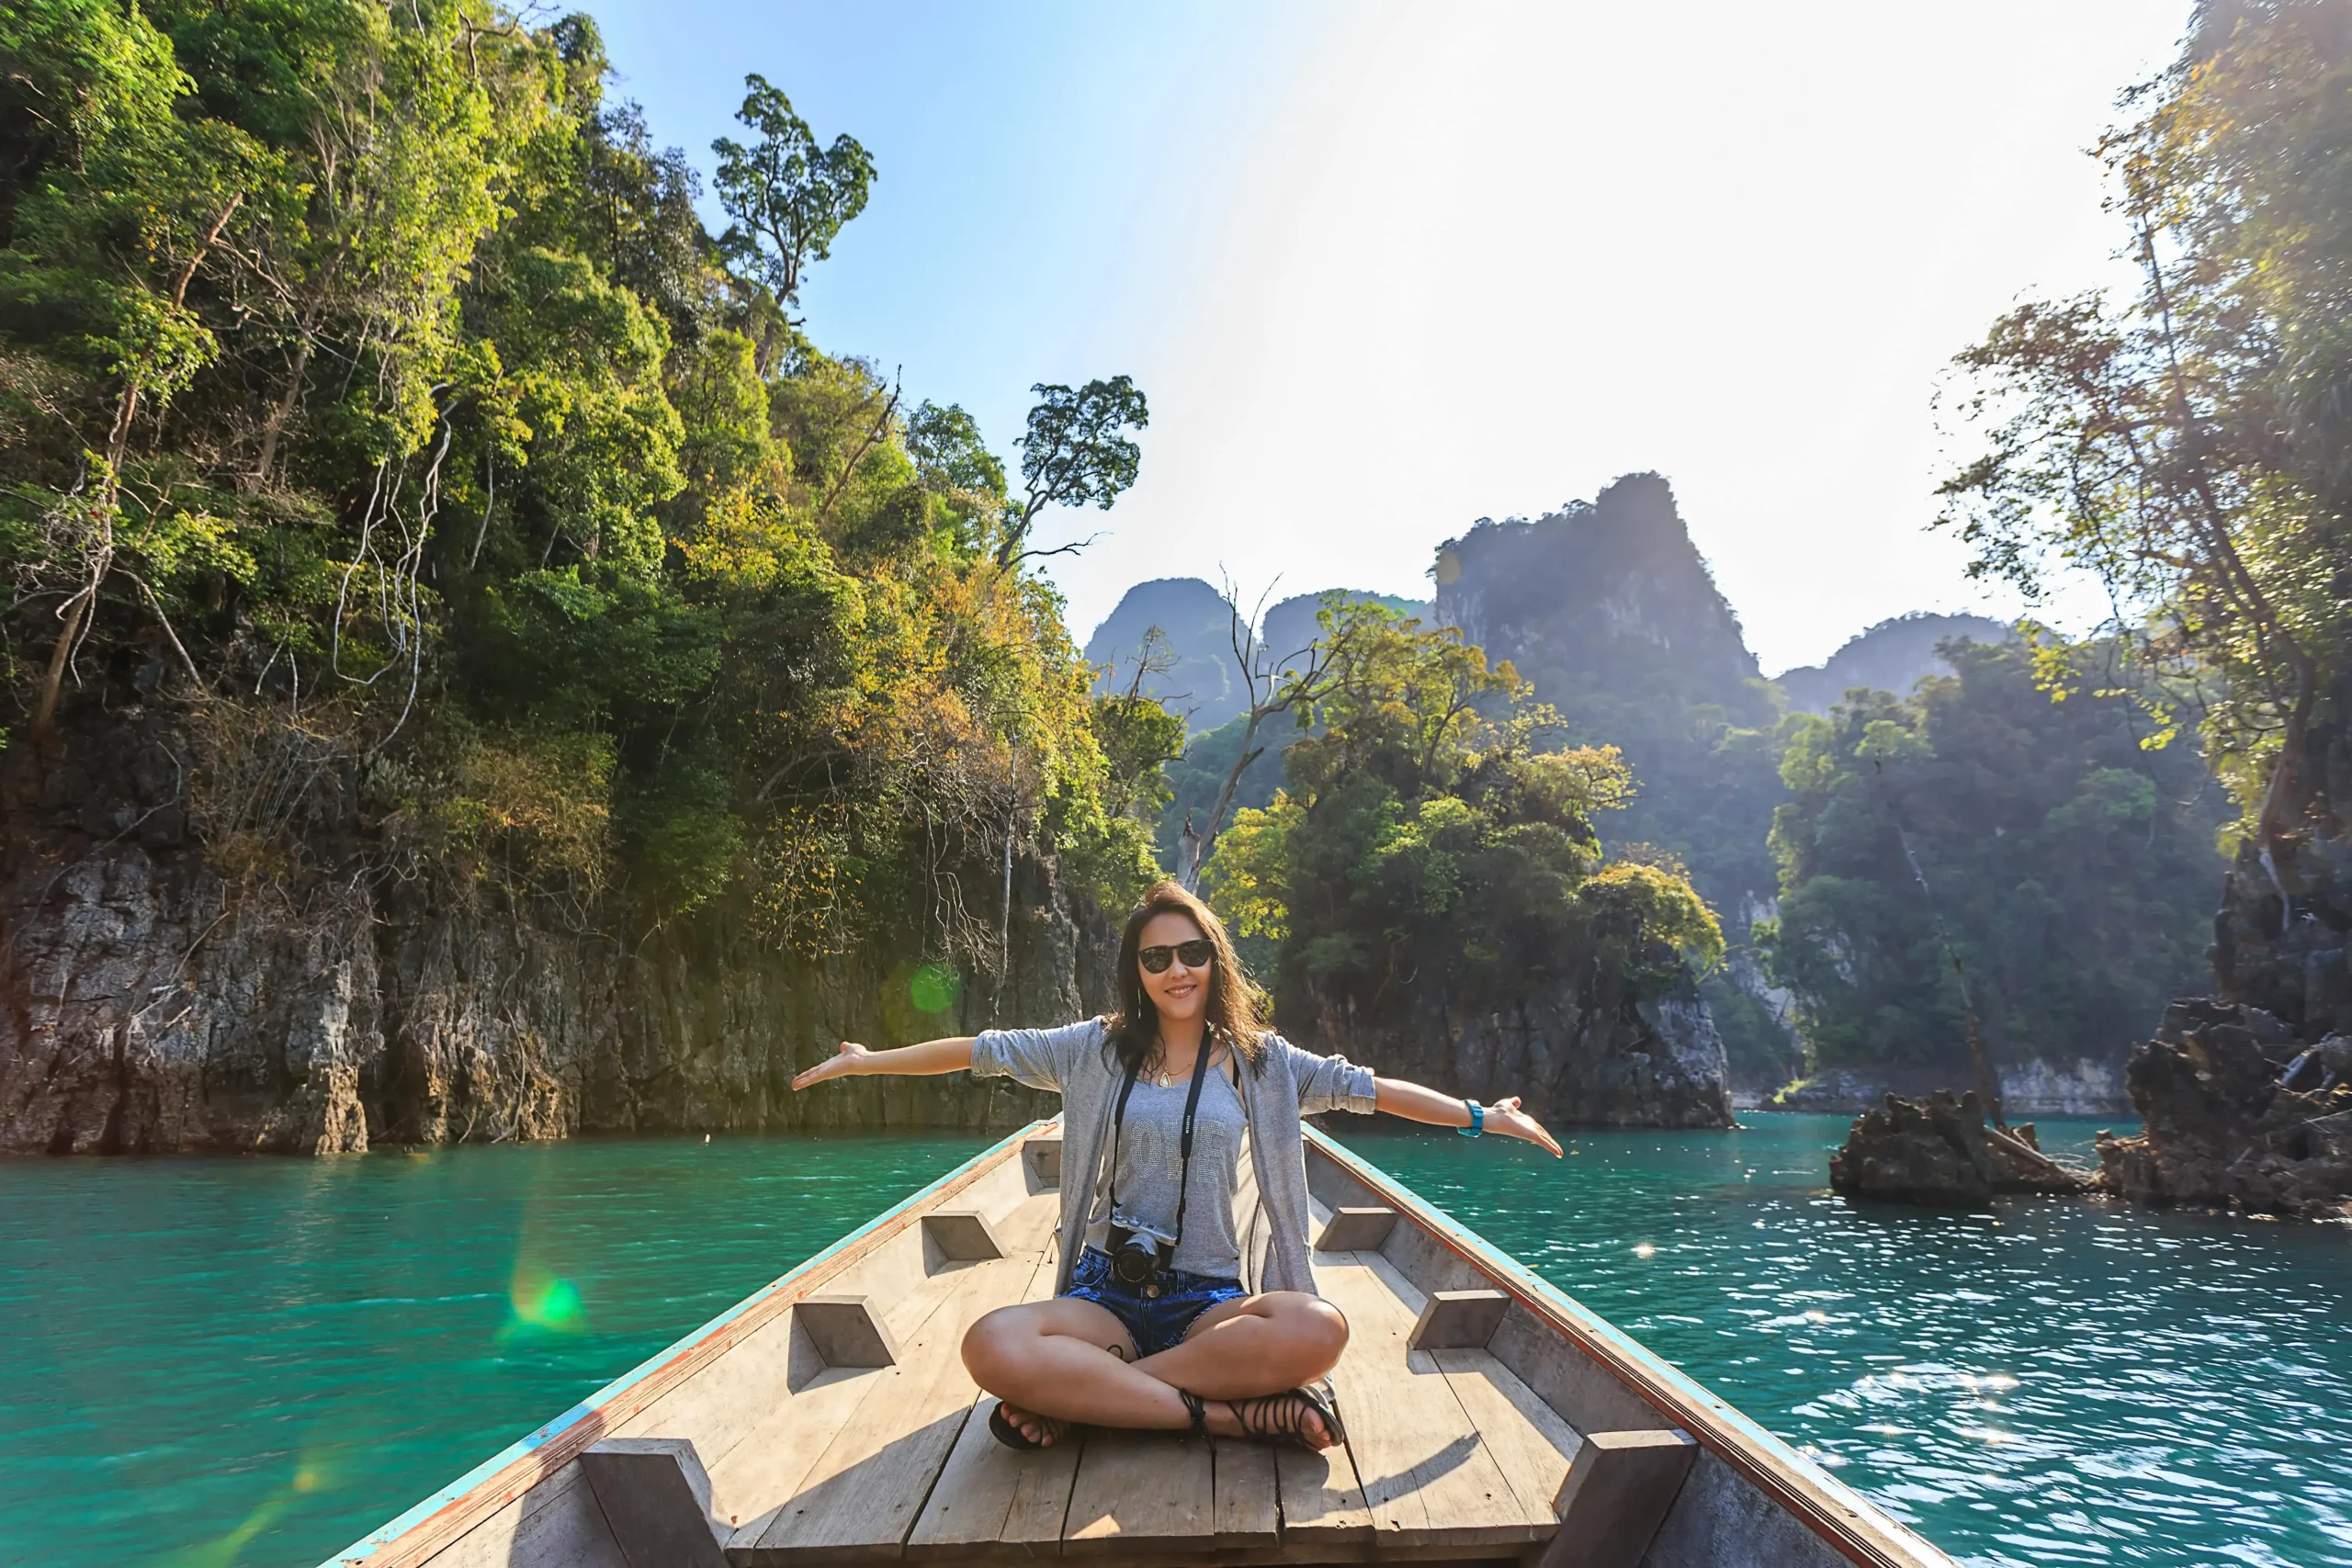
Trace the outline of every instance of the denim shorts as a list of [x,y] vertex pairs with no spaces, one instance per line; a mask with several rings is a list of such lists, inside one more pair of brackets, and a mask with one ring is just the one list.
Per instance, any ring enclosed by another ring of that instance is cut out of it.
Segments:
[[1194,1323],[1207,1309],[1249,1294],[1238,1280],[1194,1274],[1170,1269],[1161,1275],[1157,1295],[1145,1295],[1143,1287],[1131,1286],[1113,1275],[1109,1255],[1090,1246],[1076,1263],[1065,1296],[1092,1302],[1110,1311],[1126,1329],[1142,1357],[1155,1355],[1180,1343]]

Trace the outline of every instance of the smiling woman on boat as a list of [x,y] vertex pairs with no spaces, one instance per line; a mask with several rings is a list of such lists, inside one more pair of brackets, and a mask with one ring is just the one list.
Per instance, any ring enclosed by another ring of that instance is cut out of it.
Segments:
[[[1261,1028],[1226,928],[1205,904],[1173,881],[1149,888],[1122,931],[1119,1012],[1056,1030],[997,1030],[876,1053],[854,1043],[793,1079],[796,1090],[846,1075],[972,1073],[1005,1077],[1063,1095],[1065,1158],[1059,1229],[1061,1269],[1056,1299],[996,1309],[974,1323],[962,1346],[973,1379],[1000,1400],[991,1430],[1011,1446],[1032,1449],[1061,1440],[1071,1423],[1257,1437],[1320,1450],[1342,1437],[1326,1378],[1347,1343],[1346,1319],[1315,1293],[1308,1260],[1302,1115],[1341,1109],[1524,1138],[1559,1155],[1559,1145],[1512,1096],[1487,1107],[1302,1050]],[[1246,1145],[1270,1225],[1261,1292],[1245,1288],[1234,1204]]]

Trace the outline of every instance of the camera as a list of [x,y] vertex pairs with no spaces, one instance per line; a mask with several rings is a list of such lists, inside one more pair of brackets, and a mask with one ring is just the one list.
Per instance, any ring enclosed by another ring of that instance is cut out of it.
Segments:
[[1106,1235],[1113,1276],[1130,1287],[1153,1284],[1169,1267],[1176,1246],[1176,1237],[1114,1213]]

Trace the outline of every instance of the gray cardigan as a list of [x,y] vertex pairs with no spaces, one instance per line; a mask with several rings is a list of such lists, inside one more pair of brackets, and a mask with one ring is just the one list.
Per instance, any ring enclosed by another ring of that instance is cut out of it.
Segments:
[[[1270,1236],[1253,1289],[1315,1292],[1306,1243],[1309,1211],[1301,1117],[1340,1109],[1369,1114],[1376,1109],[1374,1074],[1338,1056],[1317,1056],[1268,1032],[1260,1069],[1243,1065],[1238,1077],[1248,1122],[1250,1152]],[[1122,1077],[1105,1045],[1105,1022],[1100,1018],[1061,1028],[989,1031],[977,1036],[970,1070],[978,1076],[1007,1076],[1033,1089],[1057,1091],[1063,1097],[1064,1124],[1059,1206],[1059,1291],[1066,1289],[1089,1217]]]

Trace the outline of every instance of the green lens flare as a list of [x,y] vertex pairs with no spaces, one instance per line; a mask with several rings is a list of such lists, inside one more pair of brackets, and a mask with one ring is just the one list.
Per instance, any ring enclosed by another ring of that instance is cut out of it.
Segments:
[[518,1268],[509,1292],[514,1325],[560,1333],[577,1332],[584,1327],[584,1309],[580,1291],[571,1280],[528,1266]]
[[917,1011],[932,1014],[944,1012],[954,1007],[960,995],[962,976],[954,965],[942,963],[922,964],[914,973],[910,983],[910,999]]

